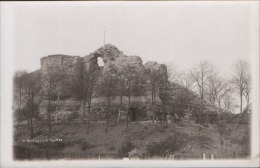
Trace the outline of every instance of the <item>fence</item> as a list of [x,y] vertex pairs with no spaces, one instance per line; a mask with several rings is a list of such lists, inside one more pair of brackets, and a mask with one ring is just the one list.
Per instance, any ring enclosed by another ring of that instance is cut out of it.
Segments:
[[[61,159],[66,159],[73,160],[77,159],[94,160],[123,160],[121,159],[128,157],[125,155],[115,153],[99,154],[94,153],[90,154],[90,153],[79,152],[63,153],[52,150],[46,150],[37,151],[32,149],[16,146],[14,148],[14,155],[13,155],[15,160],[32,160]],[[165,156],[160,156],[145,154],[139,159],[148,160],[198,160],[229,159],[239,159],[243,158],[245,159],[249,157],[248,155],[242,155],[234,154],[231,156],[219,156],[212,154],[205,154],[205,153],[202,155],[183,155],[177,154],[173,155],[173,154]]]
[[194,160],[192,159],[202,160],[203,158],[203,156],[197,155],[196,156],[192,155],[179,155],[181,154],[175,155],[171,154],[164,156],[160,156],[152,155],[152,156],[148,154],[145,154],[143,158],[143,159],[148,160]]

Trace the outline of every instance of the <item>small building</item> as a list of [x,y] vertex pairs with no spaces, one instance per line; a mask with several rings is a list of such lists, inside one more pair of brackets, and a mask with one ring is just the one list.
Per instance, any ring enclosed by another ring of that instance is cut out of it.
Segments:
[[143,152],[135,148],[136,149],[131,150],[133,151],[128,152],[128,156],[130,160],[138,160],[143,158]]

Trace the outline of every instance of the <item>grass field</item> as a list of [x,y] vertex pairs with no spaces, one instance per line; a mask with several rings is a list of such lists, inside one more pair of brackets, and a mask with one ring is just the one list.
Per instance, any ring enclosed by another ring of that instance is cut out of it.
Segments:
[[[181,149],[173,153],[176,155],[184,156],[180,158],[200,158],[204,152],[207,156],[213,154],[215,158],[223,159],[249,157],[250,140],[249,137],[249,126],[245,124],[241,124],[236,131],[234,124],[227,124],[227,129],[231,130],[229,135],[220,135],[217,125],[213,124],[208,127],[204,127],[196,124],[185,124],[184,126],[180,126],[177,124],[169,124],[165,129],[158,123],[147,121],[141,122],[130,122],[127,130],[125,130],[125,123],[114,124],[109,126],[107,134],[105,131],[106,123],[91,123],[88,135],[85,123],[61,123],[52,125],[52,136],[49,138],[55,140],[49,144],[45,142],[38,143],[36,142],[26,142],[29,137],[29,132],[26,126],[21,126],[15,136],[14,144],[16,151],[14,156],[18,159],[27,159],[44,158],[46,152],[51,153],[55,156],[58,154],[63,158],[69,157],[82,158],[87,158],[99,156],[110,156],[116,158],[122,159],[122,157],[127,157],[128,150],[136,148],[142,151],[145,155],[149,156],[147,149],[148,146],[153,144],[162,142],[169,137],[174,137],[176,132],[177,132],[187,135],[191,140]],[[45,140],[48,136],[48,127],[42,124],[34,127],[34,140]],[[200,135],[202,139],[195,140]],[[63,141],[55,141],[57,138]],[[130,144],[130,146],[126,146],[126,144]],[[52,159],[55,157],[49,157]]]

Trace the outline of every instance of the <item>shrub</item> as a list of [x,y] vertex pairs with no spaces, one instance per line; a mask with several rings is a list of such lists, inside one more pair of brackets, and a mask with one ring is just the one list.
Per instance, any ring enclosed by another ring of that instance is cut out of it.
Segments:
[[68,120],[70,121],[79,117],[79,113],[77,112],[73,112],[69,115]]
[[231,139],[231,143],[239,145],[242,149],[241,154],[246,155],[250,155],[250,138],[248,133],[247,135],[246,135],[241,138],[235,138]]
[[128,141],[124,143],[123,144],[119,150],[119,153],[122,155],[127,156],[128,155],[128,151],[129,152],[135,148],[135,146],[129,141]]
[[114,151],[116,148],[117,147],[113,146],[109,148],[110,151]]
[[[19,118],[21,120],[29,119],[28,118],[30,115],[28,109],[29,107],[28,106],[30,105],[26,104],[26,106],[25,106],[20,109],[20,114],[18,109],[16,109],[14,113],[14,117],[18,119]],[[34,103],[33,106],[33,117],[38,118],[39,118],[38,104]]]
[[232,131],[228,126],[227,122],[225,120],[221,122],[217,125],[217,129],[220,135],[221,136],[226,137],[230,137],[230,135],[232,132]]
[[201,149],[201,152],[205,151],[203,150],[205,149],[209,149],[213,142],[213,139],[202,135],[198,135],[200,136],[194,136],[192,139],[194,143],[198,145]]
[[226,128],[226,125],[221,123],[217,125],[217,129],[221,137],[224,133]]
[[176,133],[175,132],[174,137],[169,137],[165,140],[157,143],[153,143],[147,147],[147,151],[152,155],[156,155],[165,156],[170,153],[173,153],[180,150],[181,149],[186,146],[190,139],[190,136],[186,135],[188,134],[180,133]]

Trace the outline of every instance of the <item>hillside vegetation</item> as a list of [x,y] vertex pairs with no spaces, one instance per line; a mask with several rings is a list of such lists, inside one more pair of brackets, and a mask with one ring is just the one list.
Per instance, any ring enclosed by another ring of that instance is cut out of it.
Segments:
[[[104,133],[105,127],[105,123],[92,123],[88,135],[86,132],[86,125],[81,123],[61,124],[57,124],[53,125],[53,136],[49,139],[62,139],[62,142],[57,141],[50,144],[49,150],[50,158],[53,159],[56,157],[61,158],[71,157],[73,153],[75,158],[88,158],[93,157],[97,159],[99,155],[103,160],[106,157],[122,159],[122,157],[127,157],[130,150],[136,148],[144,152],[144,155],[148,158],[155,157],[166,158],[163,152],[159,152],[163,149],[163,145],[158,148],[155,144],[160,144],[169,138],[178,139],[181,141],[187,141],[181,149],[179,149],[173,153],[169,152],[168,154],[175,154],[176,159],[187,159],[201,159],[204,152],[208,158],[212,153],[215,158],[235,158],[239,157],[245,158],[249,156],[248,135],[249,130],[248,125],[241,125],[237,131],[232,131],[229,137],[225,135],[223,145],[220,141],[224,138],[220,134],[216,125],[211,125],[208,127],[202,127],[196,124],[185,124],[184,126],[180,126],[177,124],[169,124],[166,128],[162,128],[159,123],[153,123],[149,121],[142,122],[133,122],[129,123],[128,131],[125,131],[125,124],[111,125],[110,126],[107,133]],[[34,143],[30,142],[26,143],[22,141],[27,139],[28,131],[26,127],[21,127],[20,134],[15,142],[16,147],[25,148],[30,149],[32,159],[43,159],[47,157],[46,152],[48,147],[47,143]],[[36,132],[35,141],[45,139],[47,138],[47,132],[43,132],[43,126],[34,127]],[[21,157],[26,157],[26,152],[18,149],[16,154],[18,159]],[[152,149],[156,150],[156,155],[146,150]],[[231,124],[227,126],[232,129],[236,126]]]
[[[146,159],[157,157],[163,159],[175,156],[175,159],[193,158],[201,159],[203,154],[217,158],[245,158],[250,156],[249,129],[252,110],[251,99],[251,86],[250,65],[245,61],[241,60],[234,64],[234,70],[232,78],[224,79],[214,70],[214,65],[207,60],[203,60],[186,72],[179,72],[173,64],[166,65],[151,61],[144,64],[140,56],[126,56],[112,44],[106,44],[95,51],[84,57],[63,55],[49,55],[41,59],[41,69],[30,73],[23,71],[16,71],[14,78],[13,106],[14,116],[14,158],[23,159],[86,158],[119,158],[128,157],[128,153],[132,151],[141,158]],[[105,66],[98,66],[97,58],[102,58]],[[240,113],[235,115],[234,110],[239,106]],[[242,108],[245,100],[248,108]],[[234,101],[239,97],[239,102]]]

